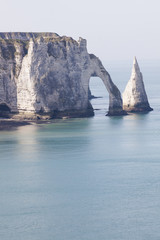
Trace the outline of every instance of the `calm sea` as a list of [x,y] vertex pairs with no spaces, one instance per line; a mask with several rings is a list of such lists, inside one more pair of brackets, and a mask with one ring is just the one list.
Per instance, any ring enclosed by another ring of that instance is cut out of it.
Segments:
[[[0,240],[7,240],[160,240],[160,234],[160,61],[141,61],[140,63],[149,100],[154,111],[147,114],[143,114],[120,117],[105,117],[108,106],[108,94],[100,79],[96,78],[91,79],[91,89],[93,94],[102,97],[91,101],[95,109],[95,117],[82,119],[57,120],[48,125],[36,125],[20,127],[13,131],[0,131]],[[107,68],[118,87],[123,91],[130,76],[132,62],[106,62]]]

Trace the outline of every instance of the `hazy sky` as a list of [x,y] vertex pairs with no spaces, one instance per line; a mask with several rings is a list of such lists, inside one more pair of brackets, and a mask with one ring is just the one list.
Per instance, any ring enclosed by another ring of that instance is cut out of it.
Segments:
[[160,0],[78,0],[25,0],[0,0],[1,11],[0,16],[0,31],[46,31],[55,32],[61,35],[65,35],[70,36],[77,40],[80,36],[87,39],[88,45],[88,51],[94,53],[102,60],[117,60],[121,59],[125,60],[132,59],[135,54],[138,59],[155,59],[160,58]]

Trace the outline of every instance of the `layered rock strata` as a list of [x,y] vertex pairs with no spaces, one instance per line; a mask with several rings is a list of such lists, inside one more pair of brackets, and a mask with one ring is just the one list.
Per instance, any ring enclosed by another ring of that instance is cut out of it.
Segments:
[[127,85],[123,94],[123,109],[128,112],[146,112],[154,110],[150,107],[145,89],[143,81],[143,77],[138,64],[136,57],[135,56],[133,63],[132,73],[129,81]]
[[121,95],[118,89],[113,83],[110,76],[103,66],[100,60],[94,55],[88,54],[86,46],[86,40],[80,38],[78,42],[69,37],[61,37],[54,33],[0,33],[0,113],[4,111],[4,106],[12,112],[12,113],[39,114],[43,115],[48,114],[53,117],[66,115],[71,116],[89,116],[93,115],[93,110],[88,99],[89,80],[91,76],[97,76],[101,78],[109,93],[109,115],[119,115],[124,114],[122,107],[122,102]]

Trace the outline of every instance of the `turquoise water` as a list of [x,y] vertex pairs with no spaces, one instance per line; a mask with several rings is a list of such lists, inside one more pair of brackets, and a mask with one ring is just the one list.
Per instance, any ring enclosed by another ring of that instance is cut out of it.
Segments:
[[[0,131],[0,239],[5,240],[95,240],[160,240],[160,234],[160,132],[160,102],[159,89],[160,69],[154,65],[149,70],[147,63],[143,67],[146,75],[145,82],[151,105],[155,110],[149,114],[133,115],[121,117],[104,117],[108,107],[108,94],[98,78],[91,79],[91,89],[93,94],[104,97],[92,100],[93,108],[100,109],[95,111],[95,117],[82,119],[58,120],[48,125],[38,125],[20,127],[13,131]],[[119,69],[113,66],[110,71],[118,86],[123,90],[130,74],[127,66],[124,64],[119,75]]]

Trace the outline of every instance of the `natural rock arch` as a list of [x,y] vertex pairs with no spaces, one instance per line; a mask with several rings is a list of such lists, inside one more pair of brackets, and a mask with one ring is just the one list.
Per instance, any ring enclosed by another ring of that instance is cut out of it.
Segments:
[[[61,37],[53,33],[11,33],[1,33],[0,36],[4,40],[0,42],[0,49],[6,48],[6,52],[10,53],[6,56],[0,53],[1,60],[0,75],[1,73],[0,90],[0,96],[1,102],[6,100],[10,107],[12,113],[18,112],[16,113],[44,114],[48,114],[52,117],[57,117],[58,115],[71,116],[93,116],[93,110],[89,104],[88,95],[89,82],[91,77],[97,76],[102,80],[109,93],[109,108],[108,115],[124,115],[125,113],[122,107],[122,101],[120,92],[112,81],[110,76],[103,66],[100,60],[94,55],[88,53],[86,40],[81,38],[77,41],[69,37],[62,36]],[[1,110],[4,110],[3,105]],[[8,39],[10,40],[8,45]]]
[[[101,62],[95,55],[91,54],[90,53],[91,68],[90,66],[91,72],[90,78],[91,77],[99,77],[103,82],[109,94],[109,110],[107,115],[124,115],[125,113],[125,111],[123,111],[121,94],[119,90],[113,82],[109,74],[104,67]],[[88,84],[89,86],[89,83]]]

